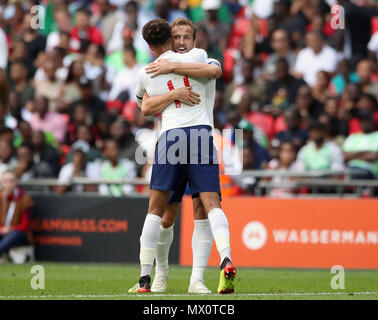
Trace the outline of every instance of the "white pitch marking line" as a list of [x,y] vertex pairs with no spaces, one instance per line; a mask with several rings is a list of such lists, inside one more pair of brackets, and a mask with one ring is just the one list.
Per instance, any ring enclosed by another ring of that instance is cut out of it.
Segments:
[[[53,298],[106,298],[129,297],[188,297],[194,297],[198,295],[194,294],[155,294],[133,294],[97,295],[83,295],[79,294],[65,295],[40,295],[42,296],[35,295],[13,296],[0,296],[0,299],[33,299],[40,298],[38,299]],[[234,296],[309,296],[313,295],[317,296],[328,295],[373,295],[378,294],[378,292],[323,292],[309,293],[291,292],[286,293],[246,293],[227,295],[231,297]],[[219,297],[222,295],[216,294],[202,294],[201,296],[208,296]]]

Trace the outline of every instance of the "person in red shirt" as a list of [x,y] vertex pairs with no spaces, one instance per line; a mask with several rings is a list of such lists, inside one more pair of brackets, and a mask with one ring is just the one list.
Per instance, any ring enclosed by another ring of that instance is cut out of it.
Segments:
[[17,186],[17,178],[15,173],[11,171],[5,171],[1,177],[1,183],[2,189],[0,192],[0,256],[11,249],[12,247],[30,244],[31,236],[29,229],[29,224],[31,209],[33,205],[33,201],[29,195],[22,189]]
[[76,20],[75,27],[71,31],[71,41],[70,45],[72,51],[77,52],[81,51],[81,49],[86,47],[90,43],[94,43],[99,45],[103,45],[103,36],[100,30],[92,25],[91,26],[90,19],[90,12],[83,8],[76,11]]

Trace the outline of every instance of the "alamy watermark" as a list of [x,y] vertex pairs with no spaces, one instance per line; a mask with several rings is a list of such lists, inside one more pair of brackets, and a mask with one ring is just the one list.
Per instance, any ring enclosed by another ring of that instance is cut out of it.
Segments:
[[336,290],[339,289],[345,289],[345,272],[343,266],[339,265],[334,265],[331,269],[331,274],[335,274],[331,279],[330,285],[332,289]]
[[136,140],[140,141],[147,138],[150,139],[155,137],[156,141],[155,150],[151,150],[149,155],[140,145],[135,152],[135,159],[138,164],[142,165],[147,163],[163,165],[168,164],[174,165],[181,164],[222,164],[224,168],[234,168],[234,170],[228,170],[233,174],[240,174],[242,170],[241,162],[242,164],[243,133],[243,129],[225,129],[221,132],[215,128],[213,135],[208,129],[203,128],[199,129],[195,128],[190,129],[176,128],[163,132],[160,136],[158,140],[153,131],[148,129],[141,129],[136,132]]
[[30,12],[34,15],[31,20],[31,28],[36,30],[39,29],[44,29],[45,27],[45,10],[44,6],[40,5],[35,5],[31,7]]
[[331,8],[331,15],[330,24],[333,30],[341,29],[345,29],[345,11],[342,5],[332,5]]
[[32,289],[35,290],[41,289],[45,289],[45,271],[43,266],[41,265],[33,265],[30,271],[31,274],[35,274],[32,278],[30,284]]

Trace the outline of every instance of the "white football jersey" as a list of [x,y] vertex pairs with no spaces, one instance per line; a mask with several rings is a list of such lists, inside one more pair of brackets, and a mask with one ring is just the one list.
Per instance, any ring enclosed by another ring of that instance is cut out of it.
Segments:
[[[207,79],[206,88],[206,94],[207,98],[206,101],[207,107],[206,107],[208,114],[209,119],[211,124],[212,130],[214,130],[214,118],[213,114],[214,110],[214,105],[216,93],[216,79]],[[213,64],[221,68],[221,65],[219,61],[215,59],[211,58],[210,58],[208,59],[207,60],[207,64]]]
[[[162,121],[160,134],[170,129],[177,128],[181,128],[199,125],[205,125],[212,126],[212,122],[209,116],[207,98],[207,82],[202,81],[204,79],[183,76],[178,74],[172,73],[162,75],[152,78],[145,71],[145,67],[138,73],[136,93],[138,105],[140,106],[145,92],[150,96],[157,96],[178,88],[186,86],[192,86],[192,90],[199,94],[201,101],[198,105],[190,106],[179,101],[175,101],[166,107],[162,112]],[[161,55],[158,59],[163,59],[171,62],[196,63],[207,63],[207,54],[203,49],[194,48],[188,52],[183,54],[168,51]]]

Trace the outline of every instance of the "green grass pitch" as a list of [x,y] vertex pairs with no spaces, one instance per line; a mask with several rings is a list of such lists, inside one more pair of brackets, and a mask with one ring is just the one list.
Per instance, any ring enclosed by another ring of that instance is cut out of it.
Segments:
[[0,299],[56,299],[60,300],[69,299],[121,299],[164,300],[171,299],[176,300],[187,299],[204,300],[209,299],[213,300],[232,299],[238,300],[265,299],[378,299],[378,271],[367,271],[345,270],[345,289],[333,290],[330,285],[333,274],[328,270],[270,269],[244,268],[238,268],[234,295],[215,295],[218,282],[219,268],[208,268],[205,273],[205,283],[214,294],[208,295],[196,295],[187,293],[191,268],[172,265],[170,271],[168,288],[166,294],[148,294],[138,295],[128,294],[127,290],[135,284],[139,275],[139,266],[135,264],[107,264],[49,263],[37,262],[44,267],[45,275],[45,289],[32,290],[31,285],[31,280],[34,275],[31,271],[32,264],[19,265],[7,264],[0,265]]

